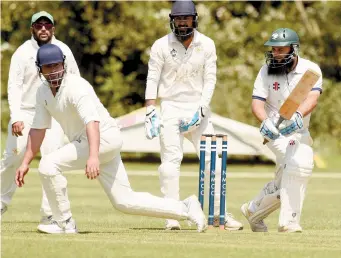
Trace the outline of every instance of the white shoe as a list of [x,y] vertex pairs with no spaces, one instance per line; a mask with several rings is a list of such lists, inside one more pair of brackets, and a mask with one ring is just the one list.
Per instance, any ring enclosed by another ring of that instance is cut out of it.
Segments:
[[[243,224],[240,222],[234,219],[234,216],[230,213],[226,213],[225,216],[224,228],[222,228],[226,230],[233,231],[242,230],[243,228]],[[219,216],[214,216],[214,220],[213,225],[215,227],[220,227],[219,220]]]
[[39,224],[38,228],[37,228],[39,232],[43,233],[54,234],[76,233],[78,232],[77,229],[75,221],[71,218],[69,218],[69,219],[62,223],[58,223],[55,221],[51,219],[49,224]]
[[187,206],[188,210],[188,216],[191,221],[197,225],[197,230],[198,232],[202,232],[206,231],[207,227],[207,221],[205,215],[202,210],[199,202],[197,197],[194,194],[183,201],[186,206]]
[[1,215],[3,215],[7,210],[7,206],[3,206],[1,209]]
[[256,222],[251,222],[250,218],[252,215],[248,208],[249,207],[249,203],[244,203],[241,207],[241,211],[245,217],[248,221],[250,225],[252,231],[255,232],[268,232],[267,226],[265,224],[263,220]]
[[53,220],[52,219],[52,215],[48,216],[42,216],[39,224],[39,225],[43,224],[41,225],[46,225],[51,224]]
[[243,224],[240,222],[234,219],[233,215],[230,213],[226,213],[225,216],[225,229],[228,230],[232,231],[241,230],[243,229]]
[[302,230],[301,226],[296,224],[297,225],[292,225],[282,226],[278,228],[278,232],[294,233],[302,233],[303,230]]
[[181,227],[178,221],[177,220],[167,219],[166,221],[166,225],[165,229],[168,230],[181,230]]

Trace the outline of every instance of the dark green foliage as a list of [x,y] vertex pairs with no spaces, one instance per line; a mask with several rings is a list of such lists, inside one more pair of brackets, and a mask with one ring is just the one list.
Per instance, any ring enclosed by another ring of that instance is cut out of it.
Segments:
[[[319,105],[312,116],[311,131],[317,143],[323,143],[322,138],[331,137],[338,140],[336,144],[340,149],[341,129],[341,29],[341,3],[328,1],[318,2],[252,2],[204,2],[196,1],[199,18],[199,31],[212,38],[216,43],[218,58],[218,80],[212,106],[215,112],[227,117],[258,126],[251,112],[250,106],[253,83],[260,68],[264,61],[264,53],[267,49],[263,45],[274,30],[280,27],[289,27],[297,32],[301,40],[300,55],[321,65],[324,76],[324,92],[320,98]],[[2,46],[1,67],[2,131],[7,127],[7,81],[10,58],[17,47],[30,37],[29,25],[32,14],[41,10],[46,10],[54,16],[56,23],[56,37],[70,46],[80,67],[82,75],[93,84],[102,101],[113,116],[121,115],[143,106],[148,57],[149,50],[154,41],[169,32],[168,15],[170,11],[170,2],[85,2],[2,2],[1,31],[1,42]]]

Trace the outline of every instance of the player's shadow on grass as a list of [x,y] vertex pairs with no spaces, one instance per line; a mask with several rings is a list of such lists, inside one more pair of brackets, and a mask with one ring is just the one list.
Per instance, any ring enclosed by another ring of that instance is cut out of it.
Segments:
[[1,221],[1,224],[14,224],[12,223],[19,224],[36,224],[40,222],[38,221],[39,222],[35,221]]
[[139,231],[137,230],[153,231],[158,231],[173,232],[189,231],[197,231],[195,230],[197,229],[193,228],[194,229],[188,228],[180,230],[165,230],[165,228],[128,228],[132,230],[135,230]]

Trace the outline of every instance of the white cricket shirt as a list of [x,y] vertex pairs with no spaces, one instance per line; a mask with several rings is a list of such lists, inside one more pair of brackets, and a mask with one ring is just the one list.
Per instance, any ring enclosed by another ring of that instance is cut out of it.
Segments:
[[51,116],[59,123],[70,141],[78,140],[82,134],[86,132],[85,128],[86,124],[92,121],[99,121],[101,130],[106,127],[108,121],[112,119],[106,108],[103,105],[98,98],[93,88],[88,81],[79,76],[67,74],[63,80],[59,90],[55,96],[53,96],[50,87],[45,84],[42,84],[37,91],[37,102],[36,111],[31,128],[41,129],[50,128],[51,124]]
[[[317,90],[322,93],[322,73],[320,67],[316,64],[304,58],[298,57],[298,61],[297,65],[295,69],[289,73],[285,75],[268,75],[267,71],[268,69],[267,65],[263,65],[259,72],[254,85],[253,93],[252,98],[262,100],[266,102],[265,107],[266,112],[269,118],[277,115],[281,106],[287,98],[307,69],[311,69],[315,71],[321,75],[321,76],[315,85],[314,85],[312,90]],[[308,128],[311,114],[309,114],[303,118],[304,124],[304,128]]]
[[[29,40],[28,40],[19,47],[12,56],[9,72],[8,87],[8,101],[9,105],[11,122],[12,124],[18,121],[22,121],[21,112],[24,111],[34,112],[36,103],[36,91],[42,82],[39,76],[36,64],[36,58],[39,47],[36,40],[33,37]],[[66,57],[65,61],[68,73],[79,75],[79,70],[73,54],[67,45],[53,37],[51,43],[59,46]]]
[[215,45],[213,40],[195,30],[194,31],[194,37],[190,45],[187,50],[177,39],[173,33],[171,33],[155,41],[151,49],[148,67],[148,72],[145,99],[157,99],[158,96],[162,101],[167,100],[175,102],[188,103],[188,102],[195,103],[209,107],[210,102],[213,94],[216,82],[216,62],[217,58]]

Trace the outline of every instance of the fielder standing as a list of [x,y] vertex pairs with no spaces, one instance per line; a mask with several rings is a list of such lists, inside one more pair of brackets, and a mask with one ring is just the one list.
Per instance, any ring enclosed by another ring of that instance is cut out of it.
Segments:
[[20,188],[24,183],[24,176],[28,172],[30,163],[39,149],[44,137],[46,129],[50,128],[52,116],[57,120],[70,140],[69,144],[42,157],[38,169],[42,184],[51,207],[54,221],[47,225],[39,225],[38,230],[45,233],[77,233],[75,220],[73,219],[67,192],[67,181],[62,172],[85,168],[86,174],[89,179],[98,178],[103,188],[114,207],[125,213],[165,218],[172,218],[182,220],[190,220],[197,225],[199,233],[206,229],[206,219],[196,196],[191,196],[182,202],[170,199],[157,197],[147,193],[140,193],[132,191],[120,154],[122,139],[116,121],[111,117],[100,101],[91,85],[83,77],[65,73],[64,56],[60,48],[52,44],[41,46],[37,55],[37,63],[39,71],[46,80],[45,84],[41,85],[37,92],[37,100],[36,113],[29,133],[27,148],[23,161],[16,174],[16,183]]
[[[155,41],[151,49],[145,97],[146,101],[146,119],[145,126],[147,139],[152,139],[159,136],[161,144],[161,164],[159,168],[161,189],[165,197],[179,200],[179,185],[180,167],[183,156],[183,141],[186,137],[194,146],[199,157],[200,149],[200,138],[203,133],[213,134],[214,130],[210,118],[210,103],[214,92],[216,81],[216,51],[214,41],[197,31],[198,23],[198,17],[194,3],[190,1],[175,1],[170,14],[170,26],[173,32]],[[215,225],[218,225],[219,204],[220,196],[219,192],[220,186],[219,176],[221,172],[218,168],[216,172],[215,197]],[[242,229],[242,224],[234,219],[231,214],[226,213],[226,219],[225,228],[231,230]],[[168,219],[166,223],[166,229],[181,229],[178,221]],[[157,115],[155,106],[157,97],[161,99],[161,114],[160,119]],[[206,168],[210,168],[210,154],[207,150],[206,157]],[[221,163],[221,159],[217,157],[217,164]]]
[[254,85],[252,106],[252,110],[257,119],[262,122],[260,129],[261,134],[269,141],[267,145],[277,157],[275,179],[266,184],[259,194],[252,200],[241,207],[242,212],[249,222],[253,232],[267,232],[267,227],[263,220],[271,213],[280,207],[280,212],[278,228],[278,232],[302,232],[300,220],[307,184],[313,169],[313,159],[312,140],[308,129],[311,113],[317,105],[318,99],[322,91],[322,75],[314,86],[307,97],[290,120],[284,121],[278,130],[275,125],[279,116],[277,112],[308,68],[322,74],[318,65],[298,55],[300,43],[296,32],[287,28],[280,28],[272,33],[270,38],[264,45],[271,47],[271,51],[266,53],[266,63],[259,72]]
[[[1,212],[3,215],[11,201],[16,189],[15,178],[15,170],[23,160],[23,156],[26,148],[28,135],[36,109],[36,93],[41,81],[37,72],[37,68],[35,63],[37,52],[40,46],[51,43],[58,45],[63,51],[67,57],[67,61],[66,65],[68,73],[79,75],[79,70],[72,53],[68,46],[54,37],[55,29],[53,16],[48,13],[43,11],[34,14],[31,19],[31,31],[32,37],[19,47],[12,56],[9,73],[8,88],[8,100],[10,112],[10,120],[8,126],[8,133],[5,151],[1,160],[0,175],[1,173]],[[64,133],[58,123],[53,118],[51,128],[46,132],[46,136],[41,148],[42,157],[63,145]],[[40,224],[49,223],[52,214],[45,194],[43,190],[43,195],[41,209],[42,218]]]

